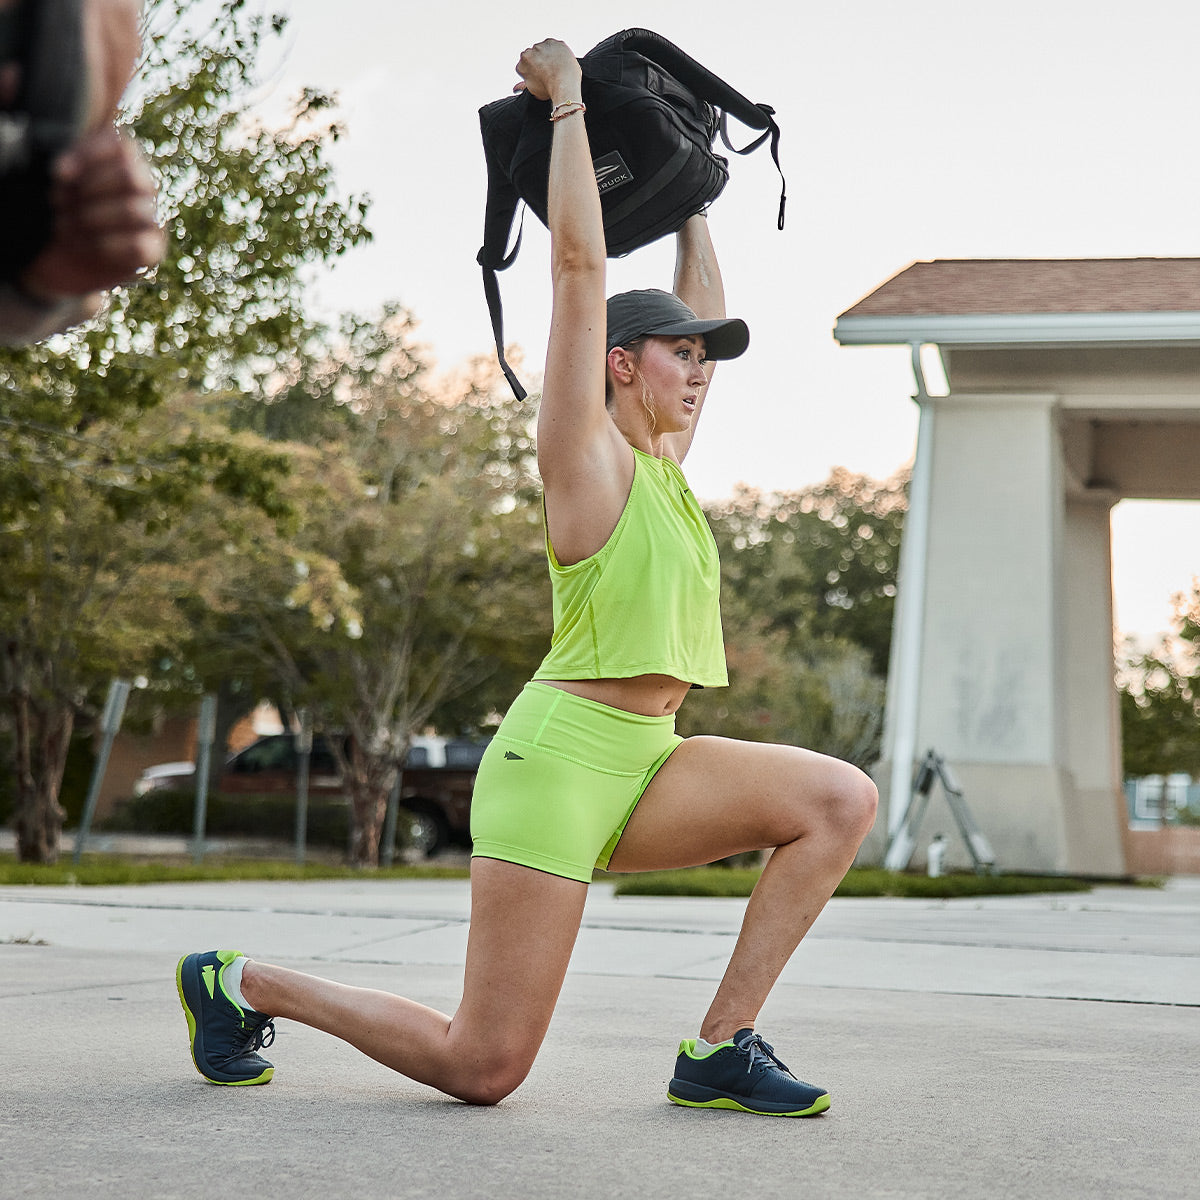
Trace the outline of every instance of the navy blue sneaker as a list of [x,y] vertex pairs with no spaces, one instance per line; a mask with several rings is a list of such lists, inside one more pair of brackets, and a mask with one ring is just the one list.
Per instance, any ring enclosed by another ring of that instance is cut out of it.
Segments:
[[273,1076],[273,1065],[255,1052],[274,1041],[274,1027],[270,1017],[251,1009],[243,1009],[228,996],[222,983],[225,970],[240,954],[235,951],[213,951],[187,955],[178,962],[177,987],[188,1023],[193,1061],[200,1074],[210,1082],[225,1085],[267,1084]]
[[681,1042],[674,1075],[668,1087],[668,1097],[674,1103],[688,1107],[728,1109],[773,1116],[810,1116],[823,1112],[830,1107],[830,1097],[825,1090],[796,1079],[767,1043],[751,1028],[737,1031],[732,1039],[703,1054],[697,1054],[694,1038]]

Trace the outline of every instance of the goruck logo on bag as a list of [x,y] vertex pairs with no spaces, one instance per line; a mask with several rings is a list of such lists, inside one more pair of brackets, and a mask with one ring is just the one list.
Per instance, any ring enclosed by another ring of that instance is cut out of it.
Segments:
[[597,186],[601,195],[635,179],[618,150],[593,159],[593,165]]

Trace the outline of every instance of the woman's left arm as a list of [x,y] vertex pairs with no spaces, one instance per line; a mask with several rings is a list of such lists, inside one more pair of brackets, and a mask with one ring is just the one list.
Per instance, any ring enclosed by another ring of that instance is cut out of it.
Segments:
[[[706,218],[698,213],[690,218],[676,235],[677,252],[673,292],[703,320],[726,316],[723,282]],[[690,448],[709,388],[706,386],[700,396],[688,431],[666,435],[670,456],[681,463]],[[715,361],[709,361],[704,368],[711,384]]]

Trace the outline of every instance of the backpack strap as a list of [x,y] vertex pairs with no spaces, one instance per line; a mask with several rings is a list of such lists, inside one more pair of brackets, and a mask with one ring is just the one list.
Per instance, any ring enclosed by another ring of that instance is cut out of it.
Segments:
[[[612,50],[629,50],[638,52],[664,68],[680,82],[721,111],[720,131],[723,143],[733,152],[742,155],[750,153],[770,137],[770,152],[781,178],[781,192],[777,228],[783,230],[786,204],[786,181],[780,165],[778,150],[780,131],[774,119],[775,110],[767,105],[753,102],[661,35],[645,29],[633,28],[622,31],[601,43],[591,53]],[[751,129],[763,131],[761,136],[744,149],[738,150],[731,144],[726,131],[726,115],[731,115]]]
[[732,152],[739,155],[747,155],[759,147],[770,136],[770,153],[781,178],[781,193],[778,214],[777,228],[782,231],[784,227],[786,199],[786,181],[781,168],[778,152],[780,131],[773,119],[774,110],[767,105],[757,105],[769,115],[770,127],[746,147],[739,149],[733,145],[729,137],[727,127],[727,113],[722,110],[719,125],[719,132],[723,145]]
[[[496,118],[495,105],[489,105],[479,111],[484,135],[485,157],[488,174],[483,243],[477,255],[477,261],[482,268],[484,292],[489,311],[499,364],[518,401],[526,399],[526,391],[507,362],[504,351],[503,316],[497,273],[510,267],[520,250],[525,209],[515,188],[494,157],[487,136],[488,125]],[[516,239],[511,250],[505,254],[519,205],[522,210]],[[507,99],[498,104],[511,105]]]
[[723,80],[661,35],[645,29],[633,28],[618,33],[595,49],[610,47],[638,52],[664,68],[701,98],[730,113],[750,128],[762,130],[769,129],[773,110],[753,103]]
[[[481,264],[485,297],[488,306],[497,352],[497,357],[503,373],[518,401],[523,401],[527,396],[527,392],[521,384],[506,359],[504,351],[503,314],[496,269]],[[510,257],[503,264],[504,268],[510,265],[520,245],[520,233]]]

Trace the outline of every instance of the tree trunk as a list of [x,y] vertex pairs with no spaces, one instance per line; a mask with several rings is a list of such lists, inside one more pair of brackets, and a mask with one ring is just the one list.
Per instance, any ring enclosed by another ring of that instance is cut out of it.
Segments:
[[379,864],[380,848],[388,794],[387,789],[354,786],[352,793],[352,818],[351,859],[353,865],[362,868],[377,868]]
[[223,679],[218,685],[215,692],[217,698],[213,748],[216,765],[223,763],[229,751],[229,738],[235,724],[252,711],[252,707],[247,704],[244,693],[235,692],[228,681]]
[[25,689],[14,695],[16,806],[15,825],[18,861],[51,865],[57,862],[65,813],[58,798],[74,721],[74,710],[68,706],[34,704]]
[[390,756],[366,753],[356,741],[350,750],[347,774],[350,786],[352,827],[351,834],[351,862],[359,868],[378,868],[380,860],[380,849],[388,799],[396,771]]

